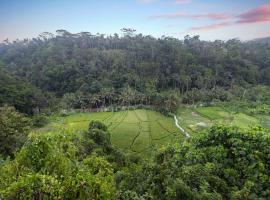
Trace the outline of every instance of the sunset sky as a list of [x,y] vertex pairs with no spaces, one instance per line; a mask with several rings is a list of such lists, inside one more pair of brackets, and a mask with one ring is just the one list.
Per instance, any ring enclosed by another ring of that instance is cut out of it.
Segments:
[[182,38],[186,35],[200,35],[202,39],[208,40],[238,38],[242,40],[247,40],[262,37],[270,36],[270,0],[0,0],[0,42],[9,37],[10,40],[35,37],[45,31],[54,33],[58,29],[64,29],[71,32],[76,32],[87,31],[93,33],[103,33],[107,34],[120,33],[120,29],[124,27],[130,27],[136,29],[138,33],[149,34],[159,38],[163,35]]

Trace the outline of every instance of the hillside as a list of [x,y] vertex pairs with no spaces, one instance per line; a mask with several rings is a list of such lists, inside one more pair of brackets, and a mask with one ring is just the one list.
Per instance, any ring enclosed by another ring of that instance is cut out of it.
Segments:
[[[106,37],[101,34],[94,35],[87,32],[73,34],[65,30],[58,30],[56,35],[49,33],[42,33],[40,37],[29,40],[23,40],[10,43],[2,43],[0,47],[0,58],[3,68],[19,78],[26,79],[33,85],[45,92],[49,92],[66,103],[68,108],[94,108],[113,105],[135,105],[140,104],[155,105],[168,100],[169,93],[181,95],[183,103],[210,102],[214,100],[228,101],[234,98],[242,98],[244,90],[262,85],[270,86],[270,49],[268,45],[259,45],[255,43],[241,42],[235,39],[225,41],[217,41],[211,42],[200,40],[198,36],[191,37],[187,36],[182,40],[168,37],[156,38],[136,33],[132,30],[126,29],[123,36],[115,35]],[[171,105],[167,105],[164,111],[172,111]]]

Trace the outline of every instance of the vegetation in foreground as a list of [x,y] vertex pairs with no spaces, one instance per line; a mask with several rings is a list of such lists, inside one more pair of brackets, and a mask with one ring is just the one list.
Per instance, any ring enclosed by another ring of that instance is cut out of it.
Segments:
[[38,134],[30,134],[24,146],[15,155],[14,160],[4,159],[0,165],[0,197],[4,199],[134,199],[206,199],[269,199],[270,193],[269,149],[270,141],[269,133],[259,127],[248,130],[241,130],[237,128],[231,128],[220,126],[216,126],[195,136],[189,141],[180,140],[162,148],[148,161],[144,161],[133,155],[127,155],[118,150],[111,145],[110,134],[106,126],[99,121],[91,121],[87,131],[83,131],[79,134],[67,131]]
[[15,155],[15,159],[11,160],[7,159],[1,163],[0,170],[0,197],[4,199],[97,199],[114,199],[115,193],[116,192],[114,178],[115,170],[120,168],[126,165],[126,160],[124,155],[119,151],[111,146],[110,137],[106,126],[99,122],[92,121],[89,125],[89,129],[79,134],[75,134],[71,132],[51,132],[44,134],[30,134],[25,145]]
[[212,199],[230,199],[234,200],[247,199],[269,199],[270,195],[269,147],[270,143],[270,138],[269,133],[261,129],[252,129],[244,131],[237,128],[232,128],[221,126],[214,126],[209,130],[191,139],[190,142],[172,144],[160,150],[153,159],[153,162],[148,162],[143,164],[138,168],[118,173],[116,179],[116,185],[120,190],[119,194],[121,199],[170,199],[174,200],[181,199],[203,199],[207,200]]

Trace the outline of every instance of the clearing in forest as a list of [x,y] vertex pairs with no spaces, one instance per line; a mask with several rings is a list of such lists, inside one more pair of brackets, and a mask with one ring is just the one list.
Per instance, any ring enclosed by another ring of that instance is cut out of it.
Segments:
[[237,126],[241,128],[247,128],[253,126],[260,126],[264,128],[270,128],[270,117],[265,115],[250,115],[240,112],[236,113],[222,107],[215,106],[209,107],[189,108],[185,107],[178,109],[177,115],[179,122],[186,131],[190,133],[194,133],[199,131],[202,129],[207,128],[215,124],[217,124]]
[[175,126],[173,117],[167,117],[157,112],[143,109],[139,109],[137,110],[129,110],[117,112],[110,112],[88,113],[76,113],[69,115],[65,117],[59,117],[55,119],[49,124],[45,127],[39,130],[42,131],[52,131],[61,129],[74,131],[87,130],[89,122],[92,120],[99,120],[107,125],[109,130],[111,134],[111,138],[112,144],[122,149],[127,150],[138,153],[149,153],[155,146],[159,146],[167,143],[171,141],[176,139],[176,135],[184,138],[182,134],[179,129]]

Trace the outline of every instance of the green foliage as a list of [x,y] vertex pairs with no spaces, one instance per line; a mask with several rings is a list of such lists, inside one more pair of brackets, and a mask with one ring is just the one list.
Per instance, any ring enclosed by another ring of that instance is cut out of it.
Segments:
[[114,177],[112,165],[103,158],[99,157],[95,154],[87,156],[81,160],[78,154],[83,145],[81,136],[75,134],[61,132],[63,133],[49,133],[41,135],[32,134],[29,138],[27,142],[18,154],[16,154],[15,160],[6,162],[0,167],[0,198],[7,199],[114,199],[115,187],[113,177]]
[[107,129],[106,125],[99,121],[91,121],[89,124],[89,131],[93,130],[94,129],[101,129],[99,130],[107,131]]
[[[72,34],[65,30],[60,30],[56,35],[47,33],[38,38],[31,40],[23,40],[5,44],[0,44],[0,58],[2,65],[0,72],[0,104],[7,103],[14,106],[20,111],[32,114],[34,110],[55,105],[54,98],[47,94],[48,91],[54,94],[60,102],[61,107],[67,109],[78,108],[83,109],[90,108],[94,109],[102,107],[115,106],[150,105],[163,112],[174,112],[179,99],[171,94],[164,95],[164,91],[172,90],[181,94],[184,103],[192,103],[203,102],[210,103],[214,101],[229,101],[235,98],[246,99],[250,101],[269,101],[269,88],[270,82],[269,73],[270,54],[269,45],[255,42],[241,42],[235,39],[226,41],[201,41],[199,36],[187,37],[182,40],[168,37],[156,38],[133,33],[120,37],[116,34],[105,38],[103,34],[94,35],[86,32]],[[6,70],[10,74],[14,74],[15,76],[6,75]],[[25,83],[26,78],[29,83]]]
[[61,190],[63,189],[60,184],[58,180],[51,176],[39,174],[35,174],[29,174],[25,176],[19,178],[18,181],[11,183],[6,189],[1,191],[1,195],[3,198],[10,199],[16,199],[20,200],[29,199],[57,199],[61,197],[61,193],[63,193]]
[[24,81],[17,77],[11,76],[8,72],[3,70],[0,67],[0,106],[2,106],[6,104],[13,106],[18,110],[21,112],[29,114],[34,114],[35,110],[39,110],[49,106],[49,102],[53,99],[45,92],[42,93],[41,90],[34,86]]
[[194,104],[200,102],[210,103],[216,101],[229,101],[233,99],[233,97],[231,93],[229,91],[224,89],[220,87],[217,87],[211,90],[201,89],[200,90],[196,88],[189,91],[184,94],[183,99],[183,103],[192,104]]
[[176,112],[180,102],[180,99],[178,95],[177,96],[177,91],[168,91],[170,92],[158,93],[156,96],[154,100],[154,106],[156,110],[161,112],[162,113],[166,114],[170,113],[174,113]]
[[[132,199],[137,200],[164,199],[200,199],[265,200],[270,198],[269,133],[259,127],[244,131],[236,128],[215,126],[183,143],[179,141],[159,150],[154,157],[141,164],[142,160],[132,152],[141,153],[155,149],[155,145],[164,144],[177,138],[178,131],[171,119],[155,112],[138,110],[115,113],[76,114],[67,116],[68,110],[98,111],[102,108],[124,109],[142,107],[152,108],[165,114],[175,113],[180,102],[191,104],[203,103],[210,106],[213,102],[226,108],[212,107],[194,109],[188,121],[211,123],[223,120],[244,127],[260,123],[269,127],[270,77],[270,54],[269,45],[255,42],[241,42],[235,39],[226,41],[201,41],[198,36],[191,37],[187,36],[182,40],[168,37],[156,38],[135,33],[133,29],[123,29],[124,37],[117,36],[94,35],[86,32],[72,34],[64,30],[58,30],[56,36],[46,33],[39,38],[0,45],[0,106],[11,105],[21,112],[33,115],[33,124],[37,127],[45,126],[47,118],[39,112],[54,107],[64,108],[63,117],[43,128],[44,132],[26,135],[31,125],[30,120],[10,107],[0,107],[0,154],[7,159],[0,158],[0,199]],[[111,144],[118,145],[132,153],[128,156]],[[52,133],[47,130],[57,130]],[[6,157],[11,155],[12,159]]]
[[110,138],[110,134],[111,133],[107,132],[107,127],[102,123],[98,121],[91,121],[89,125],[89,129],[87,134],[86,136],[94,140],[94,142],[100,145],[106,146],[111,144]]
[[269,177],[270,173],[269,158],[269,151],[270,139],[269,134],[258,128],[245,131],[235,128],[231,128],[219,126],[214,126],[208,131],[201,134],[190,141],[190,143],[177,144],[168,146],[160,150],[157,154],[153,163],[147,163],[135,169],[117,175],[117,184],[120,189],[118,195],[124,199],[126,195],[126,191],[136,197],[147,193],[155,199],[239,199],[268,199],[270,194],[270,186]]
[[4,107],[0,107],[0,154],[4,155],[5,156],[12,156],[14,151],[18,150],[24,143],[26,140],[28,131],[30,130],[31,126],[31,120],[23,115],[23,114],[18,113],[13,107],[9,107],[5,106]]
[[32,117],[32,122],[34,127],[42,127],[46,125],[49,121],[48,117],[46,115],[42,114],[37,114]]

